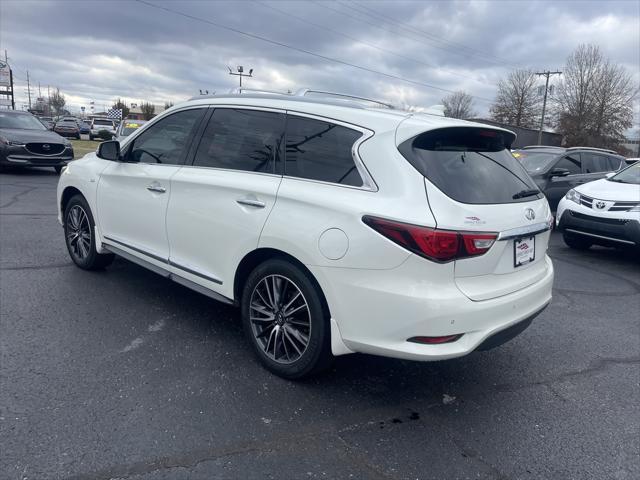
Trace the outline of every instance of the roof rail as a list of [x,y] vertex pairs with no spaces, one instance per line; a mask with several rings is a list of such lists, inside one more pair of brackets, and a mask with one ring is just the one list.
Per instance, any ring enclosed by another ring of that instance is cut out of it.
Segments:
[[289,91],[285,92],[274,90],[261,89],[245,88],[241,87],[239,88],[233,88],[227,93],[232,94],[254,93],[261,94],[269,94],[286,95],[290,96],[293,93]]
[[364,101],[380,105],[386,108],[393,109],[397,108],[392,104],[369,98],[352,95],[326,91],[306,89],[307,88],[299,90],[295,93],[295,96],[305,97],[309,94],[317,94],[330,97],[335,97],[342,98],[348,100]]
[[564,147],[548,145],[530,145],[528,146],[521,147],[518,149],[522,150],[531,149],[542,149],[546,148],[551,149],[564,149]]
[[599,151],[618,155],[618,152],[614,151],[615,150],[601,148],[593,147],[571,147],[566,149],[569,151],[574,150],[586,150]]

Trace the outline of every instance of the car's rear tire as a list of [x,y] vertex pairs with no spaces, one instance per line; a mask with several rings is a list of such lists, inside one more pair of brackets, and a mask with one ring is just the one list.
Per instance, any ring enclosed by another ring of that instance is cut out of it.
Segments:
[[73,262],[80,268],[87,270],[95,270],[102,269],[112,263],[114,255],[110,253],[106,254],[101,254],[97,252],[94,236],[95,234],[95,223],[89,206],[85,199],[82,195],[75,195],[70,199],[65,208],[64,215],[64,224],[65,240],[69,254]]
[[318,373],[330,366],[333,359],[331,352],[329,314],[320,289],[308,273],[296,265],[283,259],[270,259],[257,266],[248,277],[243,289],[241,300],[241,312],[244,331],[254,351],[263,365],[273,373],[287,379],[298,379]]
[[590,248],[593,244],[590,240],[574,235],[565,232],[563,235],[563,239],[566,245],[572,249],[581,250],[586,250]]

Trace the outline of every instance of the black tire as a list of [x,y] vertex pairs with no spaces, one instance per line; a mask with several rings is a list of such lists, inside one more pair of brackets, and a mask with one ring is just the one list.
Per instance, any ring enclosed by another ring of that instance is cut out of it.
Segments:
[[81,135],[79,133],[75,138],[78,140],[80,140],[81,139]]
[[76,195],[71,198],[66,206],[64,214],[64,223],[65,241],[70,256],[74,263],[80,268],[87,270],[96,270],[105,268],[113,262],[114,255],[110,253],[106,254],[99,254],[96,249],[94,237],[95,227],[95,223],[89,206],[85,199],[82,195]]
[[89,137],[90,141],[93,141],[94,139],[93,135],[89,134]]
[[[328,368],[334,359],[331,353],[329,314],[322,293],[314,280],[303,269],[284,259],[270,259],[257,266],[248,277],[243,289],[241,300],[241,313],[244,330],[248,340],[261,363],[271,372],[286,379],[299,379],[316,374]],[[274,290],[280,289],[282,296],[278,301],[275,294],[273,304],[278,304],[272,311],[269,302],[271,298],[264,289],[270,280]],[[288,316],[282,315],[288,306],[291,313],[303,304],[307,306]],[[258,320],[251,320],[251,312],[267,316]],[[265,306],[265,312],[251,308],[252,302],[258,301],[253,306]],[[273,344],[273,358],[268,352]],[[308,321],[308,328],[300,325]],[[268,320],[269,315],[273,317],[273,321]],[[278,344],[278,334],[280,334],[280,344]],[[306,346],[302,347],[306,336]],[[302,294],[296,297],[296,292]]]
[[563,239],[566,245],[572,249],[581,250],[586,250],[590,248],[593,244],[590,240],[563,232]]
[[55,166],[53,167],[56,173],[59,174],[61,173],[63,166]]

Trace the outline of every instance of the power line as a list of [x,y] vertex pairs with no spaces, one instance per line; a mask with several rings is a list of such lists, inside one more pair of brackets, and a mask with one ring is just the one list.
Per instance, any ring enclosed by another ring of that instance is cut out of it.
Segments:
[[[415,42],[418,42],[427,45],[424,38],[416,38],[416,33],[398,31],[397,27],[389,28],[365,19],[360,16],[356,16],[321,3],[314,0],[309,0],[311,1],[320,7],[330,10],[341,15],[349,17],[359,22],[364,23],[380,30],[390,32],[396,35],[403,36]],[[473,57],[473,55],[449,49],[445,47],[437,45],[428,45],[444,51],[448,53],[452,53],[466,57]],[[367,13],[357,10],[350,6],[345,4],[344,6],[356,12],[361,15],[363,14],[368,15]],[[378,23],[381,19],[374,18]],[[413,36],[407,35],[407,33],[412,33]]]
[[[281,42],[248,32],[244,31],[202,18],[149,2],[145,0],[135,0],[139,3],[193,20],[204,23],[254,39],[260,40],[268,43],[302,53],[331,62],[347,66],[371,73],[398,80],[408,83],[425,87],[449,93],[455,93],[454,91],[439,87],[415,80],[408,79],[400,76],[385,72],[380,71],[324,55],[313,52]],[[481,97],[473,97],[488,102],[494,101]]]
[[[440,38],[416,27],[388,16],[373,8],[369,7],[357,2],[353,2],[353,4],[364,10],[372,13],[384,21],[391,22],[415,32],[420,35],[428,38],[436,42],[456,48],[461,48],[485,57],[488,61],[514,66],[518,65],[506,59],[467,45]],[[338,2],[342,4],[344,2]]]
[[441,68],[441,67],[422,61],[413,57],[407,56],[399,53],[359,39],[352,36],[317,23],[308,20],[279,9],[263,2],[254,0],[255,3],[275,11],[281,14],[298,20],[299,21],[306,23],[344,37],[356,42],[400,58],[414,62],[430,68],[435,68],[441,71],[479,82],[479,80],[475,77],[464,75],[457,72]]

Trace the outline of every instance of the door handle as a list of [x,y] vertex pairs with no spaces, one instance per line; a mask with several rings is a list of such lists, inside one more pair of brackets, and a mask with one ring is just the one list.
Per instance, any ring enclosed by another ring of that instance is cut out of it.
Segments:
[[258,208],[263,208],[267,205],[263,202],[258,200],[242,198],[237,200],[236,200],[238,204],[242,205],[255,207]]
[[152,183],[146,186],[146,190],[157,193],[164,193],[166,192],[166,188],[162,187],[159,183],[155,182]]

